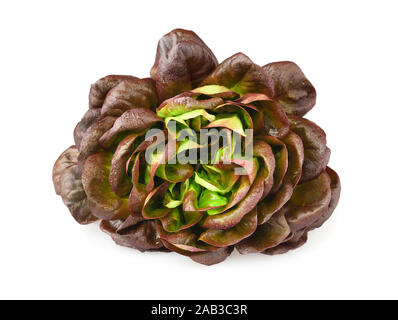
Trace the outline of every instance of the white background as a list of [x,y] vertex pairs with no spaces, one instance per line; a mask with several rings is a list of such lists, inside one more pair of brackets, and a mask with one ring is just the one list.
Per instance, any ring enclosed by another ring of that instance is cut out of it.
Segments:
[[[397,235],[398,213],[396,205],[398,180],[397,171],[398,62],[397,38],[398,26],[396,1],[216,1],[3,1],[0,6],[0,103],[1,107],[0,246],[0,298],[82,298],[185,299],[398,298],[398,279]],[[115,245],[109,237],[98,230],[98,225],[82,226],[75,223],[59,197],[55,195],[51,179],[52,166],[59,154],[73,142],[72,133],[75,125],[87,109],[89,85],[106,74],[129,74],[146,78],[153,63],[158,38],[177,27],[194,30],[211,48],[220,61],[241,50],[260,65],[279,60],[291,60],[297,63],[317,89],[317,106],[306,116],[321,125],[328,135],[328,144],[332,151],[330,166],[338,172],[342,181],[341,200],[333,216],[322,228],[311,232],[306,245],[285,255],[275,256],[234,254],[223,263],[210,267],[202,266],[178,254],[144,253]]]

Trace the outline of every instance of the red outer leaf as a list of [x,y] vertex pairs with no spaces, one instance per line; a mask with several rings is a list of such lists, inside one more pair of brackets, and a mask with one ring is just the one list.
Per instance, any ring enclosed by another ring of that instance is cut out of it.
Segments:
[[78,151],[75,146],[71,146],[62,153],[55,163],[53,168],[52,177],[56,193],[61,196],[64,203],[68,208],[74,219],[81,224],[87,224],[96,221],[96,217],[92,215],[88,206],[86,194],[83,188],[80,171],[77,166],[77,159]]
[[291,198],[287,203],[285,207],[287,220],[293,232],[301,229],[310,225],[320,218],[323,214],[327,214],[328,208],[331,198],[330,179],[327,173],[323,171],[317,178],[300,184],[295,188]]
[[291,131],[287,136],[282,139],[286,146],[288,151],[288,168],[284,179],[284,183],[288,183],[295,187],[299,181],[301,177],[302,173],[302,168],[304,160],[304,149],[302,141],[298,135]]
[[118,227],[116,231],[116,232],[120,234],[125,230],[140,223],[140,222],[146,220],[142,217],[141,213],[139,214],[130,214]]
[[111,128],[102,135],[99,141],[101,145],[105,148],[109,148],[115,140],[118,134],[127,131],[133,133],[140,133],[150,128],[155,124],[161,120],[156,115],[153,111],[143,108],[136,108],[128,110],[121,115],[114,123],[113,127]]
[[156,221],[156,228],[160,238],[166,241],[171,244],[180,244],[192,246],[196,246],[195,245],[197,239],[197,235],[190,229],[181,230],[181,231],[173,233],[168,232],[163,229],[162,224],[158,221]]
[[282,107],[278,102],[274,101],[258,101],[255,106],[259,106],[259,109],[263,114],[265,133],[268,135],[278,137],[276,138],[281,138],[287,135],[289,131],[289,121]]
[[298,135],[292,132],[290,132],[283,140],[285,143],[288,150],[288,168],[286,174],[283,179],[283,183],[279,191],[271,195],[270,195],[259,204],[258,215],[258,224],[263,224],[269,220],[275,212],[282,208],[285,203],[290,200],[294,189],[300,179],[302,170],[301,168],[304,160],[304,151],[302,142]]
[[109,220],[126,218],[129,214],[128,205],[128,198],[121,198],[112,191],[109,182],[109,174],[112,155],[113,154],[101,152],[88,157],[84,164],[82,176],[82,182],[88,198],[88,204],[93,214],[100,219]]
[[200,235],[199,240],[200,240],[214,246],[221,247],[229,246],[235,244],[239,242],[243,239],[248,237],[256,230],[257,226],[257,210],[255,207],[251,212],[244,216],[240,222],[232,228],[224,230],[210,229],[207,230]]
[[163,230],[162,225],[158,222],[156,225],[157,231],[160,237],[162,242],[166,248],[184,256],[191,256],[197,253],[204,252],[208,250],[214,251],[218,249],[217,247],[207,246],[209,245],[203,246],[199,245],[197,241],[197,235],[191,231],[193,229],[186,229],[178,232],[172,233],[167,232]]
[[304,244],[307,240],[307,232],[303,231],[299,231],[294,234],[288,241],[282,243],[275,247],[268,249],[263,252],[264,254],[271,255],[282,254],[294,249],[298,248]]
[[273,82],[270,76],[267,75],[261,67],[253,63],[247,56],[242,53],[237,53],[224,61],[203,81],[201,85],[206,85],[215,84],[224,86],[240,94],[253,93],[263,93],[269,97],[273,96]]
[[283,184],[279,191],[274,194],[270,195],[260,202],[258,206],[258,224],[261,225],[265,223],[279,210],[288,202],[291,197],[294,187],[289,183],[285,183],[287,184]]
[[273,97],[275,99],[282,105],[287,114],[290,114],[302,116],[306,114],[315,104],[316,100],[316,93],[315,89],[298,66],[294,63],[289,61],[283,61],[281,62],[276,62],[268,64],[263,67],[267,75],[273,79],[275,93]]
[[89,97],[89,104],[90,108],[101,108],[108,92],[114,87],[122,81],[128,79],[137,79],[136,77],[125,75],[109,75],[102,78],[97,81],[91,85]]
[[87,130],[83,136],[80,145],[78,161],[82,163],[91,155],[96,153],[102,151],[99,141],[100,137],[112,127],[115,122],[116,118],[114,117],[105,117],[99,121],[92,124]]
[[328,206],[328,210],[324,212],[318,220],[314,223],[305,229],[308,231],[321,227],[325,221],[329,219],[333,212],[336,207],[339,200],[341,191],[341,187],[340,180],[336,172],[331,169],[332,168],[327,167],[326,170],[331,182],[330,184],[331,190],[331,199]]
[[341,187],[339,178],[335,172],[331,169],[327,167],[326,172],[330,178],[331,182],[330,186],[331,190],[331,199],[329,203],[328,207],[320,217],[319,219],[309,226],[296,231],[291,234],[284,242],[273,248],[264,251],[263,253],[270,255],[281,254],[297,248],[303,245],[307,240],[307,232],[319,227],[330,217],[334,210],[336,206],[339,199]]
[[225,247],[217,249],[219,250],[214,251],[200,252],[201,253],[192,254],[190,257],[192,260],[198,263],[209,266],[212,265],[222,262],[228,258],[232,252],[233,250],[233,246],[229,246],[231,247]]
[[89,109],[85,114],[81,120],[76,126],[74,132],[74,138],[75,144],[78,149],[80,149],[80,144],[83,137],[86,132],[91,125],[100,120],[101,114],[101,110],[99,109]]
[[115,242],[119,245],[137,249],[142,252],[149,250],[158,250],[164,247],[159,238],[153,221],[143,221],[129,228],[125,229],[120,232],[117,231],[123,223],[121,220],[112,220],[110,221],[102,220],[100,226],[101,230],[110,235]]
[[269,220],[271,216],[283,206],[290,198],[296,185],[301,177],[301,170],[304,159],[304,153],[302,141],[294,132],[290,132],[283,140],[288,150],[288,166],[287,171],[283,179],[282,185],[278,192],[267,197],[259,204],[258,213],[258,224],[262,224]]
[[184,91],[188,91],[198,86],[206,76],[212,72],[218,63],[216,57],[206,45],[194,32],[181,29],[175,29],[161,38],[158,44],[155,63],[151,70],[151,76],[156,82],[156,87],[160,101],[174,96]]
[[330,150],[326,145],[326,135],[324,131],[312,121],[296,116],[289,116],[290,124],[290,129],[300,136],[304,147],[304,160],[301,181],[302,182],[310,180],[314,178],[324,171],[328,163],[330,155]]
[[284,215],[284,209],[282,209],[274,214],[268,222],[262,225],[259,225],[257,229],[253,234],[253,235],[236,245],[237,250],[242,254],[261,252],[269,248],[275,247],[288,237],[290,230],[289,226]]
[[[260,111],[263,116],[263,127],[265,131],[262,131],[261,134],[265,134],[276,137],[280,138],[286,136],[289,131],[289,120],[284,111],[281,105],[276,101],[272,100],[264,94],[247,94],[237,101],[246,104],[251,104],[255,106],[255,109]],[[251,107],[250,105],[247,107]]]
[[103,104],[101,112],[103,116],[111,115],[114,116],[119,116],[129,109],[138,108],[146,108],[152,110],[156,108],[158,101],[154,80],[147,78],[144,79],[128,79],[120,82],[109,91]]
[[214,229],[228,229],[233,227],[239,223],[245,215],[254,209],[261,198],[263,194],[264,188],[264,171],[260,170],[253,184],[246,197],[236,206],[230,210],[221,214],[209,216],[205,219],[202,226],[205,228]]
[[156,228],[160,238],[162,239],[162,241],[167,248],[178,253],[186,256],[190,256],[195,253],[199,252],[210,251],[214,251],[218,250],[218,247],[212,246],[202,242],[198,241],[198,235],[194,232],[192,228],[182,230],[178,232],[168,232],[164,230],[161,223],[158,220],[156,223]]

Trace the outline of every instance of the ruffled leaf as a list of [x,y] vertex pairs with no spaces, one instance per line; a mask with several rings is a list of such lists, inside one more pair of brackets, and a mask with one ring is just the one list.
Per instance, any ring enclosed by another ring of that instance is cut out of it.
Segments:
[[199,222],[203,216],[203,214],[199,212],[183,212],[178,208],[174,208],[169,214],[164,217],[160,219],[163,227],[165,231],[170,232],[177,232],[191,227]]
[[225,100],[233,100],[239,97],[239,94],[226,88],[227,87],[216,85],[207,85],[205,86],[199,87],[193,90],[191,90],[191,92],[196,93],[198,93],[202,95],[213,97],[219,97]]
[[209,266],[212,265],[222,262],[225,260],[229,257],[233,250],[233,246],[228,247],[220,248],[214,251],[209,251],[192,254],[190,257],[192,260],[198,263]]
[[284,184],[289,184],[295,187],[299,181],[301,177],[302,173],[302,168],[304,160],[304,149],[302,141],[298,135],[293,132],[289,132],[289,134],[285,137],[282,140],[287,148],[288,152],[288,166],[286,174],[284,178]]
[[307,240],[307,232],[303,231],[299,231],[292,235],[294,236],[287,241],[282,243],[275,247],[268,249],[263,252],[264,254],[271,255],[282,254],[294,249],[296,249],[303,245]]
[[190,111],[202,109],[209,110],[213,110],[219,105],[223,104],[223,100],[218,97],[202,100],[198,100],[195,98],[198,94],[184,93],[169,99],[163,102],[156,110],[157,115],[163,118],[179,116],[180,115]]
[[282,186],[276,193],[269,195],[259,204],[258,215],[258,224],[262,224],[269,220],[271,216],[283,206],[290,198],[296,185],[301,177],[302,167],[304,159],[304,151],[302,142],[298,135],[291,131],[287,136],[283,138],[283,141],[288,150],[288,166],[287,171],[283,179]]
[[212,128],[221,127],[229,129],[235,132],[244,137],[246,136],[242,123],[239,117],[235,114],[224,114],[222,115],[217,115],[215,120],[210,123],[206,126],[203,128]]
[[[206,189],[201,193],[198,204],[199,209],[208,208],[216,208],[224,206],[228,203],[228,199],[217,192],[211,191],[207,189]],[[215,214],[208,210],[208,214],[210,215]]]
[[324,172],[314,179],[297,185],[293,193],[291,198],[284,207],[286,211],[286,218],[293,232],[294,231],[301,229],[310,225],[320,218],[323,214],[327,214],[328,208],[331,198],[330,178],[326,172]]
[[91,125],[100,120],[101,114],[101,110],[99,109],[89,109],[85,114],[81,120],[76,126],[74,130],[74,138],[75,144],[78,149],[80,149],[80,144],[83,137],[86,132]]
[[175,29],[161,38],[158,44],[155,63],[151,70],[151,76],[156,82],[156,86],[160,101],[174,96],[184,91],[188,91],[198,86],[207,75],[214,70],[218,63],[216,58],[209,48],[205,44],[194,32],[181,29]]
[[257,121],[261,120],[264,122],[262,123],[263,131],[259,134],[264,134],[280,138],[285,136],[289,131],[289,121],[281,105],[276,101],[272,100],[265,95],[261,94],[247,94],[237,101],[241,103],[246,105],[251,108],[255,107],[255,110],[261,111],[261,117],[255,114],[253,116],[258,118]]
[[129,211],[133,214],[137,215],[142,213],[142,209],[144,205],[148,192],[145,184],[140,181],[140,177],[142,174],[142,169],[146,167],[146,164],[143,153],[139,152],[135,158],[134,163],[132,169],[132,184],[133,186],[130,193],[129,198]]
[[154,80],[147,78],[144,79],[128,79],[120,82],[109,91],[103,104],[101,112],[103,116],[111,115],[112,116],[119,116],[129,109],[138,108],[146,108],[152,110],[156,108],[158,101]]
[[238,251],[242,254],[246,254],[250,253],[261,252],[265,250],[276,246],[285,240],[288,236],[290,232],[290,228],[284,215],[284,208],[273,215],[267,223],[258,226],[256,230],[253,235],[239,243],[236,247]]
[[85,162],[82,175],[82,182],[88,198],[88,204],[93,214],[100,219],[109,220],[126,218],[129,214],[128,205],[128,198],[122,198],[114,193],[109,183],[109,176],[112,154],[103,152],[89,156]]
[[264,188],[264,171],[260,170],[251,188],[244,199],[237,205],[230,210],[220,214],[209,216],[203,221],[202,225],[204,228],[215,229],[228,229],[233,227],[239,223],[245,215],[254,209],[261,198],[263,194]]
[[64,203],[68,208],[74,219],[81,224],[87,224],[95,221],[97,218],[91,214],[88,204],[86,194],[83,188],[80,171],[77,166],[77,161],[78,151],[75,146],[71,146],[62,153],[55,163],[52,172],[52,177],[56,193],[61,196]]
[[324,171],[328,163],[330,156],[330,150],[326,145],[326,134],[322,129],[313,122],[303,118],[294,116],[289,116],[290,123],[290,127],[292,131],[299,135],[303,143],[304,149],[304,157],[303,170],[301,178],[301,182],[307,181],[312,179],[319,175],[323,171]]
[[261,67],[255,64],[245,55],[241,53],[237,53],[224,61],[203,81],[201,85],[220,85],[228,88],[233,91],[243,95],[247,93],[262,93],[270,97],[273,97],[273,82],[270,76],[267,75]]
[[189,179],[181,183],[171,183],[169,186],[168,191],[163,202],[166,207],[171,208],[175,208],[181,205],[182,205],[183,199],[186,192],[188,191],[190,183]]
[[262,198],[268,195],[273,185],[274,175],[273,177],[275,166],[275,159],[271,148],[268,143],[262,140],[255,140],[253,147],[253,155],[258,158],[262,160],[262,169],[264,172],[264,189]]
[[110,235],[116,244],[132,248],[137,249],[142,252],[149,250],[158,250],[163,248],[163,244],[157,234],[154,222],[152,221],[143,221],[135,225],[125,229],[118,231],[123,222],[120,220],[112,220],[110,221],[102,220],[100,226],[101,230]]
[[195,172],[194,180],[197,184],[210,191],[217,192],[221,194],[225,194],[228,193],[239,178],[233,171],[225,171],[217,168],[217,167],[209,165],[203,165],[205,170],[199,172]]
[[[140,223],[140,222],[146,220],[142,217],[141,213],[139,214],[130,214],[118,227],[116,231],[120,234],[125,230]],[[114,220],[112,221],[116,221],[118,220]]]
[[227,113],[230,115],[234,115],[238,116],[242,126],[245,129],[253,129],[253,121],[250,114],[249,113],[246,109],[245,107],[250,107],[231,102],[229,102],[224,104],[220,105],[215,108],[215,112],[222,114]]
[[278,139],[274,137],[270,136],[265,136],[261,135],[256,137],[256,139],[265,141],[271,146],[275,161],[274,180],[272,188],[270,192],[271,194],[276,192],[280,188],[283,179],[287,171],[288,165],[288,154],[287,149],[284,143]]
[[159,186],[149,193],[146,199],[142,210],[142,214],[144,218],[149,219],[153,219],[160,218],[168,214],[172,210],[163,205],[163,200],[167,192],[168,186],[168,182],[164,182]]
[[329,219],[337,205],[340,197],[341,189],[340,179],[335,171],[328,167],[326,169],[326,173],[327,173],[331,181],[330,185],[331,189],[331,199],[328,206],[328,210],[323,213],[317,221],[305,229],[309,231],[322,226],[325,221]]
[[202,212],[222,207],[226,201],[223,201],[224,197],[220,195],[220,197],[217,192],[213,192],[208,190],[203,197],[201,194],[207,190],[205,188],[202,193],[200,185],[193,181],[190,185],[184,196],[183,201],[183,212]]
[[167,163],[167,164],[160,164],[156,171],[156,175],[164,180],[169,182],[174,183],[182,182],[188,179],[192,176],[194,171],[192,166],[189,164],[179,164],[181,163],[171,164]]
[[267,135],[274,136],[278,138],[281,138],[287,135],[289,131],[289,121],[286,115],[281,106],[278,102],[274,101],[258,101],[256,104],[259,108],[263,115],[264,127],[264,131]]
[[248,237],[256,230],[257,226],[257,210],[255,207],[251,212],[244,216],[240,222],[232,228],[224,230],[209,229],[204,232],[200,235],[199,240],[218,247],[223,247],[235,244]]
[[83,136],[81,140],[78,159],[79,162],[83,163],[89,156],[102,151],[101,146],[99,142],[100,137],[112,127],[116,120],[116,117],[105,117],[99,121],[92,124],[87,130]]
[[258,224],[261,225],[265,223],[279,210],[288,202],[291,197],[294,188],[290,183],[282,184],[282,187],[274,194],[269,195],[259,203],[258,208]]
[[250,189],[251,185],[250,181],[248,177],[249,176],[241,176],[238,181],[239,182],[235,183],[231,191],[231,193],[229,197],[229,200],[227,205],[221,208],[207,211],[209,215],[215,214],[219,214],[224,212],[235,206],[237,204],[244,199]]
[[276,62],[265,65],[263,68],[266,74],[273,79],[274,87],[274,94],[273,98],[277,100],[283,107],[287,114],[292,114],[302,116],[306,114],[315,104],[316,100],[316,93],[315,89],[298,66],[294,63],[289,61],[284,61],[280,62]]
[[125,111],[115,122],[113,126],[102,135],[99,141],[101,145],[105,148],[109,148],[115,140],[119,134],[123,132],[136,133],[140,133],[150,128],[158,122],[161,121],[156,115],[153,111],[143,108],[136,108]]
[[133,152],[133,146],[140,134],[133,134],[135,133],[129,135],[120,142],[113,156],[111,164],[109,179],[110,185],[113,191],[118,195],[123,196],[129,193],[131,189],[132,185],[131,181],[126,173],[126,164],[129,158]]
[[126,75],[109,75],[102,78],[97,81],[91,85],[89,97],[89,104],[90,108],[101,108],[104,102],[105,98],[110,90],[124,80],[134,80],[138,78]]
[[217,251],[218,247],[208,245],[208,244],[198,241],[198,237],[195,232],[193,232],[191,228],[182,230],[178,232],[174,232],[172,233],[165,231],[160,223],[156,224],[157,231],[165,247],[182,255],[191,256],[197,253],[209,251]]

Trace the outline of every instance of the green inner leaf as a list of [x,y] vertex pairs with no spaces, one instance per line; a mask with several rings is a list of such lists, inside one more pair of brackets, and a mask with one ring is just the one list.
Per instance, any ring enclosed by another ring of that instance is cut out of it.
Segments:
[[220,85],[207,85],[205,86],[199,87],[193,90],[192,91],[192,92],[199,93],[206,95],[212,95],[224,92],[227,92],[232,91],[228,88]]
[[165,118],[166,127],[168,127],[168,123],[173,120],[183,125],[184,127],[189,128],[189,126],[186,121],[192,119],[199,117],[202,117],[208,121],[214,121],[217,117],[207,112],[206,110],[202,109],[198,109],[196,110],[190,111],[179,115],[177,116],[169,117]]
[[246,136],[241,120],[237,114],[219,114],[221,115],[217,115],[215,120],[210,122],[205,128],[222,127],[227,128],[233,131],[234,131],[244,137]]
[[223,206],[227,204],[229,200],[225,197],[216,192],[205,189],[201,194],[198,202],[199,208],[216,207]]
[[[168,191],[163,202],[166,207],[169,208],[175,208],[181,205],[185,194],[189,188],[189,179],[179,184],[173,183],[169,185]],[[179,188],[175,186],[179,185]]]
[[173,183],[181,182],[185,180],[190,178],[192,176],[193,170],[192,166],[189,164],[182,164],[180,163],[172,164],[166,163],[168,164],[160,164],[156,171],[155,175],[166,181]]
[[184,152],[191,149],[198,149],[201,147],[200,144],[191,139],[188,138],[181,142],[180,143],[177,150],[177,154],[180,153]]
[[164,217],[163,220],[166,220],[164,224],[165,229],[169,232],[175,232],[180,229],[183,223],[180,211],[178,208],[175,208],[168,214],[167,219],[167,221]]
[[237,179],[232,172],[228,172],[209,165],[203,165],[204,170],[199,172],[195,172],[195,179],[194,177],[195,182],[206,189],[214,192],[218,192],[221,194],[225,194],[229,192],[232,188]]
[[144,177],[145,184],[148,184],[150,182],[151,178],[150,170],[151,166],[147,164],[145,168],[145,172]]

